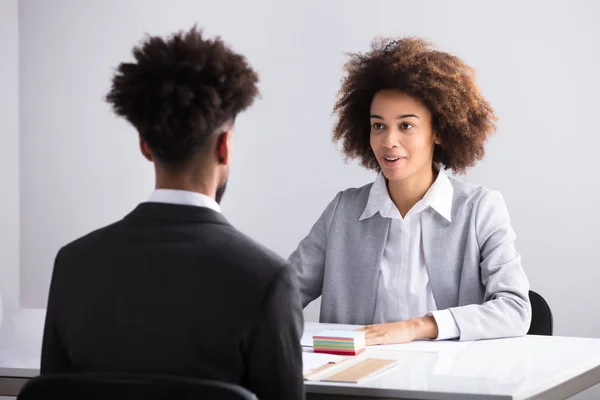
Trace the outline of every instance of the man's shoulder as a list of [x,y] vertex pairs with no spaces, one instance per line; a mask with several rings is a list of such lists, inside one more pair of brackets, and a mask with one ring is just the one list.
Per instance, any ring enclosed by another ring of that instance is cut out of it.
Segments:
[[112,232],[116,232],[123,221],[117,221],[110,224],[92,231],[78,238],[73,240],[62,247],[59,252],[59,255],[65,256],[72,255],[76,255],[82,253],[88,254],[93,251],[93,244],[104,237],[110,236]]
[[[229,246],[231,250],[231,254],[236,262],[236,263],[245,264],[249,267],[254,267],[258,272],[268,276],[272,276],[281,272],[282,268],[288,267],[287,261],[273,251],[232,227],[226,233],[230,238]],[[229,252],[223,254],[227,255]]]

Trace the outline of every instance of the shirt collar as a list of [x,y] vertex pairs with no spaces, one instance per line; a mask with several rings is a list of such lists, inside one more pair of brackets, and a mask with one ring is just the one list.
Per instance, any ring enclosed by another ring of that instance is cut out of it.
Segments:
[[400,215],[395,205],[390,198],[385,178],[381,172],[377,176],[371,187],[368,199],[367,204],[359,220],[367,219],[372,217],[379,211],[383,217],[394,218],[400,218]]
[[[429,206],[451,223],[451,215],[453,192],[453,186],[444,170],[440,169],[436,179],[424,196],[414,207],[423,210]],[[388,192],[385,178],[381,172],[378,175],[371,188],[367,204],[359,220],[370,218],[378,212],[385,218],[401,218],[399,213]]]
[[210,197],[200,193],[182,190],[164,189],[156,189],[151,195],[148,202],[195,206],[208,208],[220,213],[221,209],[219,204],[215,200]]
[[444,170],[440,169],[438,173],[438,176],[433,184],[424,197],[427,201],[427,204],[436,211],[449,222],[451,222],[451,215],[453,195],[453,186]]

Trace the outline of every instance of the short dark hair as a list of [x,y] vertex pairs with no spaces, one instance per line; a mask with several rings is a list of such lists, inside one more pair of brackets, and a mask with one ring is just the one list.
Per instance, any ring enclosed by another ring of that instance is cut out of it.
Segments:
[[112,87],[106,98],[117,115],[125,117],[137,130],[158,160],[172,166],[181,166],[201,151],[209,136],[252,104],[258,93],[257,85],[258,75],[249,65],[243,56],[234,52],[219,38],[206,39],[195,26],[186,32],[178,32],[167,38],[149,36],[133,49],[134,62],[120,63],[112,80]]
[[434,161],[455,172],[462,173],[484,156],[484,144],[489,135],[495,131],[496,116],[491,106],[482,96],[475,82],[474,70],[457,57],[434,49],[430,43],[418,38],[404,38],[399,40],[379,39],[374,41],[370,51],[364,54],[351,54],[345,68],[346,73],[334,109],[338,117],[333,134],[334,141],[342,141],[344,154],[351,159],[358,158],[364,167],[378,171],[380,167],[370,147],[370,107],[375,94],[382,89],[397,89],[422,101],[432,114],[433,129],[441,140],[441,144],[434,147]]

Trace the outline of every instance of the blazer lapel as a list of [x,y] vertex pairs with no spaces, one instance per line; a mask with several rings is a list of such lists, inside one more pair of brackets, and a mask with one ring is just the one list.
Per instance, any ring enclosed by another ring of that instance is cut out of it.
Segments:
[[459,283],[460,275],[459,277],[458,265],[451,265],[455,259],[451,238],[452,234],[452,224],[432,209],[430,212],[425,212],[421,213],[422,238],[424,255],[430,286],[438,309],[443,310],[457,305]]
[[362,225],[361,234],[361,238],[362,244],[358,244],[353,252],[357,257],[357,267],[360,268],[360,287],[356,288],[360,293],[360,301],[365,303],[358,307],[363,315],[358,316],[360,320],[367,324],[371,324],[374,318],[375,308],[376,303],[381,261],[383,254],[391,221],[391,219],[384,218],[378,213],[373,216],[358,223]]

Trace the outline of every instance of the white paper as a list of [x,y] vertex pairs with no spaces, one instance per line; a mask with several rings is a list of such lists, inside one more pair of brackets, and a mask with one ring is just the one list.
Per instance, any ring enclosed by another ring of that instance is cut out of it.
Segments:
[[301,346],[306,347],[313,347],[313,336],[318,334],[320,332],[318,331],[305,331],[301,339]]
[[302,352],[303,366],[303,375],[318,368],[329,363],[337,363],[346,359],[346,357],[337,355],[326,354],[309,352]]
[[471,341],[444,341],[422,340],[418,340],[409,343],[388,345],[379,345],[367,346],[367,349],[372,350],[382,350],[405,351],[430,352],[441,353],[456,353],[463,350],[473,342]]

